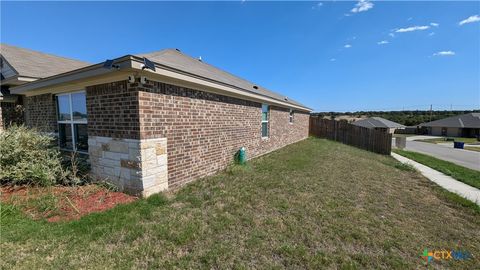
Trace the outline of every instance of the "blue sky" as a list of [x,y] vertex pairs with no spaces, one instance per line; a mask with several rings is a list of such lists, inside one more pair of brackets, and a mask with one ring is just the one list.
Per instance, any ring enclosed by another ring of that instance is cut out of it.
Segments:
[[480,105],[480,12],[480,2],[347,2],[343,1],[327,2],[131,2],[5,2],[1,1],[1,42],[96,63],[127,54],[147,52],[168,48],[178,48],[184,52],[237,75],[295,99],[318,111],[394,110],[411,109],[427,109],[431,103],[434,109],[478,109]]

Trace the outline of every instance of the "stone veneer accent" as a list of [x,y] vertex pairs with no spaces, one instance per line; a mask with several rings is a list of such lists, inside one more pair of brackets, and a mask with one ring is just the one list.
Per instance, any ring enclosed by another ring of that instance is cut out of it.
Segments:
[[91,173],[99,180],[104,180],[112,183],[124,191],[129,193],[146,197],[152,194],[168,189],[167,148],[167,138],[147,139],[140,140],[134,139],[119,139],[107,137],[91,136],[88,141],[89,147],[89,156],[91,164]]

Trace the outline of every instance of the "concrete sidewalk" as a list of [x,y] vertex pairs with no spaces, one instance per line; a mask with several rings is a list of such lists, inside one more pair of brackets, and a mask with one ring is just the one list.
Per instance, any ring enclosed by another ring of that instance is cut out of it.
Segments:
[[455,193],[475,203],[480,206],[480,190],[474,187],[468,185],[456,180],[453,178],[424,165],[414,161],[392,152],[391,154],[394,158],[403,163],[412,165],[415,168],[423,175],[440,186],[451,192]]

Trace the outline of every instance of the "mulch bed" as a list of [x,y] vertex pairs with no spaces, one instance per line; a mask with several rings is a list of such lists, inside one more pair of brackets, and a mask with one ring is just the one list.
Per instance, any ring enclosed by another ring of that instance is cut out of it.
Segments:
[[138,198],[119,192],[115,192],[103,187],[93,184],[68,187],[66,186],[41,187],[21,186],[4,186],[0,187],[0,202],[17,206],[34,219],[45,219],[50,222],[66,221],[78,219],[83,216],[93,212],[101,212],[112,208],[119,204],[129,203],[134,201]]

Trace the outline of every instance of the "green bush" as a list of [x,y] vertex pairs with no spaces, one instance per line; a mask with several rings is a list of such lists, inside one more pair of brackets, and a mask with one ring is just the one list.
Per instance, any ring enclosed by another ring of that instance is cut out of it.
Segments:
[[12,126],[0,134],[0,184],[30,184],[44,186],[52,185],[57,183],[62,184],[66,184],[79,181],[78,177],[71,177],[72,173],[62,167],[62,157],[59,150],[55,146],[54,138],[50,136],[41,134],[34,130],[21,126]]

